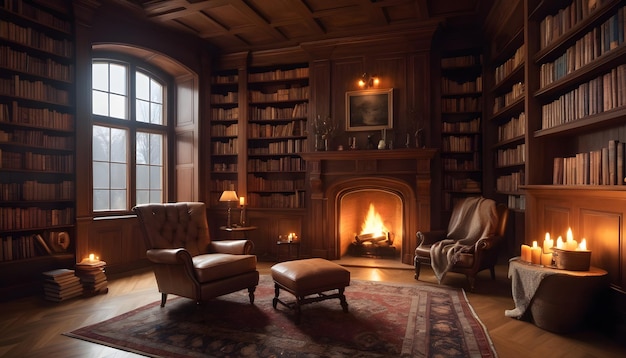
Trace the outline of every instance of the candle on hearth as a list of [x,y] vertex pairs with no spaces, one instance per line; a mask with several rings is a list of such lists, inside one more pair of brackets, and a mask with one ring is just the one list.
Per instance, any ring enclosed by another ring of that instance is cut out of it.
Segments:
[[564,243],[561,236],[560,235],[557,239],[557,242],[556,247],[559,249],[564,249],[565,247]]
[[552,264],[553,255],[550,251],[550,253],[542,253],[541,256],[541,265],[546,266],[551,266]]
[[531,262],[531,247],[528,245],[522,244],[521,247],[521,260],[527,262]]
[[533,245],[531,248],[531,263],[536,264],[540,264],[541,262],[541,254],[542,252],[540,247],[538,247],[537,241],[533,241]]
[[543,244],[543,253],[552,253],[552,248],[554,245],[554,240],[550,238],[550,234],[546,232],[545,237]]
[[578,246],[577,250],[580,251],[587,251],[587,247],[586,240],[587,239],[583,238]]

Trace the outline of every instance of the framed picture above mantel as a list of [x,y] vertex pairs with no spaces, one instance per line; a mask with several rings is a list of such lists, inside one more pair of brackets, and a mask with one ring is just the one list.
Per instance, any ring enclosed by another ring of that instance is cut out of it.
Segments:
[[393,88],[388,89],[372,89],[346,92],[346,131],[366,131],[388,129],[393,129]]

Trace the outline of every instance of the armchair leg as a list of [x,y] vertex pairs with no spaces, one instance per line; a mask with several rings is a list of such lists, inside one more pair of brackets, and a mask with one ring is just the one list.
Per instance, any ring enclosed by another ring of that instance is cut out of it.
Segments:
[[492,280],[495,280],[495,269],[492,265],[492,267],[490,267],[490,272]]
[[255,297],[254,294],[256,287],[257,286],[252,286],[254,287],[249,287],[248,290],[250,302],[252,305],[254,302]]
[[162,293],[161,301],[161,305],[159,306],[164,307],[167,299],[167,293]]
[[469,282],[470,287],[470,291],[473,292],[475,288],[475,278],[476,277],[467,275],[467,278]]
[[417,280],[419,279],[419,277],[421,269],[421,263],[416,257],[414,260],[414,268],[415,272],[414,279]]

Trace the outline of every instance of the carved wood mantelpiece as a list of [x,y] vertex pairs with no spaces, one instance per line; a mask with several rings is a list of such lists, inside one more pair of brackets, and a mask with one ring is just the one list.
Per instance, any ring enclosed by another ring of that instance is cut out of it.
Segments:
[[338,260],[337,223],[335,201],[341,193],[349,190],[351,186],[388,188],[401,194],[404,199],[404,223],[405,240],[403,240],[402,261],[411,265],[415,244],[415,231],[430,229],[431,177],[431,162],[437,150],[429,149],[364,150],[326,151],[299,153],[307,163],[309,190],[307,198],[307,209],[308,236],[311,241],[311,256]]

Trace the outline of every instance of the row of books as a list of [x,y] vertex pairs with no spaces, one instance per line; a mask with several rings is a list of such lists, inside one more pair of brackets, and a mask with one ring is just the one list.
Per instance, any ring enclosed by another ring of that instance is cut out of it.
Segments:
[[54,183],[44,183],[33,180],[28,180],[21,183],[0,183],[0,200],[7,201],[30,200],[72,200],[74,197],[74,181],[65,181]]
[[525,175],[523,170],[518,172],[514,172],[510,174],[497,177],[496,182],[496,190],[502,192],[514,192],[518,191],[520,186],[525,184]]
[[499,126],[498,127],[498,141],[503,141],[512,139],[521,136],[525,135],[526,131],[526,119],[525,112],[521,112],[518,116],[511,117],[507,122]]
[[496,84],[500,83],[503,80],[523,63],[525,54],[525,44],[523,44],[518,48],[517,48],[513,56],[507,60],[502,64],[496,67],[494,71],[494,75]]
[[555,14],[546,16],[540,23],[539,29],[540,33],[540,48],[542,49],[559,39],[562,35],[566,33],[572,28],[585,19],[603,4],[607,0],[574,0],[567,6],[560,10]]
[[523,143],[518,145],[514,148],[510,148],[497,150],[496,155],[496,166],[500,167],[503,166],[522,164],[525,163],[525,143]]
[[613,109],[626,106],[626,65],[620,65],[609,72],[590,81],[582,84],[575,89],[560,96],[557,100],[542,106],[542,129],[551,128],[558,125],[576,120]]
[[480,184],[475,180],[468,178],[459,178],[452,176],[446,175],[448,176],[444,176],[443,184],[444,190],[450,191],[454,191],[472,193],[480,193]]
[[11,22],[0,21],[0,38],[1,38],[34,48],[53,54],[69,58],[73,56],[73,51],[74,45],[69,39],[56,39],[30,27],[23,27]]
[[59,63],[49,58],[43,59],[32,56],[25,52],[13,50],[11,47],[5,46],[0,46],[0,67],[7,68],[11,70],[23,72],[30,74],[54,79],[56,80],[69,82],[72,81],[73,68],[72,65]]
[[616,140],[610,140],[606,147],[591,151],[578,153],[572,157],[555,157],[553,161],[553,184],[558,185],[625,185],[626,174],[625,167],[625,144]]
[[617,13],[602,24],[588,32],[573,45],[566,50],[561,56],[552,62],[542,64],[540,68],[540,87],[544,87],[573,72],[594,61],[601,56],[610,51],[619,48],[623,43],[626,36],[626,28],[624,12],[626,7],[621,7]]
[[505,93],[505,94],[494,98],[493,113],[496,113],[500,110],[508,106],[513,103],[516,99],[520,98],[524,93],[524,82],[518,82],[513,85],[510,92]]
[[305,100],[309,98],[309,86],[303,87],[293,87],[286,89],[280,89],[275,92],[271,93],[264,93],[263,91],[253,90],[249,90],[249,100],[252,102],[265,102],[276,101],[299,100]]
[[304,204],[305,194],[303,190],[297,190],[293,193],[287,194],[272,193],[268,195],[261,195],[257,193],[248,193],[248,199],[251,206],[265,208],[302,208]]
[[50,171],[66,173],[72,173],[74,168],[74,159],[73,155],[64,155],[42,154],[30,152],[14,152],[2,151],[0,148],[0,168],[11,169],[46,171]]
[[474,136],[446,136],[442,138],[442,152],[468,152],[475,151],[479,149],[479,139]]
[[20,107],[16,101],[12,101],[9,109],[9,105],[4,103],[0,103],[0,122],[7,122],[49,129],[72,131],[74,130],[74,117],[72,114],[59,112],[55,110],[23,107]]
[[35,146],[53,149],[70,150],[74,148],[74,137],[48,135],[42,131],[34,130],[15,130],[8,132],[0,130],[0,142],[21,144],[31,146]]
[[308,103],[300,103],[291,108],[279,108],[270,106],[266,107],[251,106],[249,115],[251,120],[263,120],[286,119],[303,118],[307,116],[308,112]]
[[249,155],[265,155],[270,154],[274,155],[289,154],[299,153],[304,151],[307,147],[307,139],[288,139],[275,142],[267,143],[267,146],[249,147]]
[[236,124],[218,124],[220,125],[215,125],[211,126],[211,136],[237,136],[238,134],[238,125]]
[[249,73],[248,77],[250,82],[257,81],[268,81],[279,80],[292,79],[307,78],[309,75],[309,67],[302,67],[288,70],[276,69],[278,70],[260,72],[256,73]]
[[248,160],[248,171],[302,171],[306,170],[306,162],[300,158],[294,157],[284,157],[277,159],[252,159]]
[[238,106],[233,108],[211,108],[211,121],[213,122],[223,120],[237,120],[239,117],[239,110]]
[[37,207],[22,208],[4,207],[0,207],[0,227],[4,230],[10,230],[29,229],[54,226],[67,225],[74,225],[74,208],[56,209],[44,209]]
[[0,261],[19,260],[37,256],[42,256],[65,252],[69,244],[69,237],[67,232],[47,232],[43,234],[21,235],[7,235],[0,238]]
[[[8,0],[0,2],[0,6],[6,10],[32,20],[36,22],[59,30],[68,33],[70,33],[72,29],[72,23],[68,21],[59,18],[43,10],[32,5],[30,2],[21,0]],[[64,11],[58,8],[55,8],[55,11]]]
[[452,133],[456,132],[467,133],[476,133],[481,131],[480,124],[480,117],[466,121],[454,122],[442,122],[442,133]]
[[459,98],[442,98],[442,112],[480,112],[482,107],[481,103],[481,99],[478,97],[463,97]]
[[526,209],[526,199],[524,195],[508,195],[507,197],[507,201],[508,207],[511,209],[524,210]]
[[441,90],[444,95],[447,94],[463,93],[472,92],[482,92],[482,76],[478,76],[477,78],[469,81],[460,82],[456,80],[442,77],[441,84]]
[[250,123],[248,126],[248,138],[271,138],[295,136],[301,136],[305,135],[306,126],[298,121],[292,121],[288,123],[280,125],[281,124],[264,124]]
[[268,180],[260,176],[249,173],[247,183],[248,181],[248,191],[287,191],[302,190],[305,186],[304,179],[286,180]]
[[213,172],[236,173],[237,171],[237,163],[226,163],[214,162],[213,167]]
[[443,158],[442,163],[444,170],[451,171],[455,171],[462,170],[460,171],[471,170],[480,170],[480,161],[478,160],[454,159],[452,158]]
[[212,150],[211,154],[216,155],[234,155],[238,154],[238,138],[230,138],[226,141],[213,141],[211,144]]
[[68,91],[54,87],[41,81],[35,81],[21,80],[19,75],[15,75],[11,78],[0,78],[0,94],[5,95],[30,99],[40,101],[50,102],[65,105],[70,105],[70,95]]
[[215,191],[219,192],[218,197],[222,192],[226,190],[232,190],[231,188],[237,187],[236,186],[237,181],[231,180],[225,180],[217,179],[211,181],[211,191]]
[[211,103],[216,104],[236,104],[238,101],[238,92],[228,92],[225,94],[212,94],[210,95],[210,99]]
[[231,74],[227,75],[218,75],[213,77],[213,83],[222,84],[238,83],[239,78],[238,74]]

